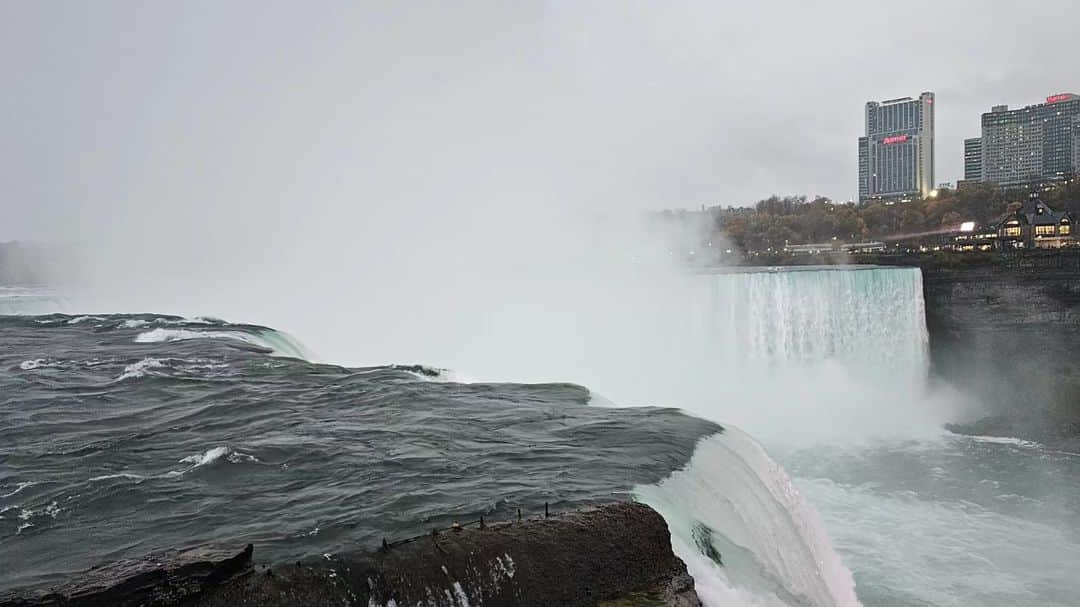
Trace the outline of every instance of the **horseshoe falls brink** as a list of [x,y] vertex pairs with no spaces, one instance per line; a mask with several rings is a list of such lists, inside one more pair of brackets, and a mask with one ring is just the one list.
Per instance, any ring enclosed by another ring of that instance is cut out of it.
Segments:
[[[382,359],[378,365],[329,365],[379,357],[376,329],[389,315],[244,316],[224,321],[169,315],[147,302],[139,310],[86,308],[76,298],[36,297],[24,291],[0,304],[0,393],[0,551],[16,557],[0,572],[0,588],[54,580],[59,574],[188,539],[251,539],[266,543],[266,558],[282,560],[423,530],[423,526],[473,514],[505,515],[521,504],[548,502],[565,508],[613,499],[640,499],[662,513],[707,605],[832,606],[1074,605],[1073,571],[1080,562],[1080,458],[1023,441],[956,436],[940,429],[966,404],[960,391],[931,381],[920,271],[913,269],[859,268],[760,269],[648,279],[621,276],[606,282],[515,292],[513,285],[483,312],[486,328],[457,343],[436,331],[455,315],[401,318],[392,328],[401,342],[435,344],[417,360]],[[335,335],[355,336],[333,344],[317,328],[332,316]],[[392,364],[420,363],[453,369],[444,372]],[[285,329],[322,359],[274,328]],[[245,508],[232,507],[235,495],[245,495]]]

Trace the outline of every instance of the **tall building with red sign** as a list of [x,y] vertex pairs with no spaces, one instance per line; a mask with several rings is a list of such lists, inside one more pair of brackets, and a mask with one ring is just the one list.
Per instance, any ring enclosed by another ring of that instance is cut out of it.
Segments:
[[972,146],[978,146],[980,163],[965,169],[965,181],[983,181],[1006,187],[1032,185],[1057,181],[1080,170],[1080,96],[1070,93],[1057,93],[1047,97],[1043,103],[1012,110],[1003,105],[993,107],[991,111],[983,114],[981,123],[982,137],[970,140]]
[[924,92],[916,100],[909,97],[878,102],[870,101],[865,106],[865,135],[858,141],[859,163],[859,201],[879,199],[909,199],[928,196],[934,188],[934,92]]

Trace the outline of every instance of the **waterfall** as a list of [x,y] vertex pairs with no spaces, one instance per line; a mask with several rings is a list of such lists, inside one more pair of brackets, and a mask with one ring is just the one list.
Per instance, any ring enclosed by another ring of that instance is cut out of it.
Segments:
[[893,376],[905,382],[922,384],[927,368],[927,337],[920,270],[913,268],[857,269],[726,273],[710,276],[709,335],[724,347],[718,348],[719,362],[738,367],[775,369],[782,366],[805,365],[830,360],[871,373]]
[[936,432],[945,418],[940,405],[927,397],[928,343],[920,270],[913,268],[845,268],[772,271],[768,269],[703,275],[698,277],[694,321],[685,327],[683,355],[694,372],[677,388],[679,405],[703,417],[738,426],[770,444],[818,440],[824,438],[876,436],[915,431]]
[[852,575],[833,548],[819,514],[799,492],[787,474],[744,429],[768,446],[777,448],[862,439],[916,430],[938,433],[940,408],[927,393],[928,343],[920,270],[907,268],[759,269],[699,275],[690,315],[680,339],[694,375],[679,388],[679,399],[689,411],[728,426],[725,432],[701,442],[688,466],[655,485],[637,487],[636,497],[662,513],[671,528],[673,549],[686,561],[706,605],[799,606],[858,606]]

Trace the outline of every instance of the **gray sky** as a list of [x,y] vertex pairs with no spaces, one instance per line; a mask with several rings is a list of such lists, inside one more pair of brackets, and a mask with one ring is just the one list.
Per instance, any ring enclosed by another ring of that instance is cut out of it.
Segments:
[[250,217],[252,210],[330,209],[345,203],[377,215],[390,206],[416,213],[499,209],[511,198],[537,205],[574,204],[603,210],[748,203],[773,193],[806,193],[847,199],[855,195],[856,151],[864,101],[937,92],[938,182],[960,178],[963,137],[978,135],[979,113],[1000,102],[1023,106],[1058,91],[1080,91],[1080,53],[1074,52],[1079,3],[1067,0],[1043,0],[1032,12],[1002,1],[813,2],[773,0],[751,3],[691,2],[465,2],[459,3],[341,2],[80,2],[0,0],[0,133],[0,199],[3,205],[0,239],[72,237],[103,229],[182,231],[211,214],[268,229],[293,230],[294,224]]
[[625,223],[643,209],[751,202],[774,193],[824,194],[843,200],[855,194],[856,150],[864,101],[936,91],[941,181],[959,176],[963,138],[978,133],[979,113],[998,103],[1032,104],[1051,92],[1080,89],[1080,55],[1074,52],[1076,1],[1046,0],[1030,7],[983,1],[681,3],[367,2],[361,3],[0,1],[0,205],[0,238],[64,240],[80,255],[64,291],[73,312],[143,312],[205,315],[277,327],[297,336],[323,359],[343,364],[428,363],[486,379],[577,381],[629,402],[677,403],[685,386],[699,386],[710,360],[681,339],[703,301],[700,283],[669,267],[670,253]]

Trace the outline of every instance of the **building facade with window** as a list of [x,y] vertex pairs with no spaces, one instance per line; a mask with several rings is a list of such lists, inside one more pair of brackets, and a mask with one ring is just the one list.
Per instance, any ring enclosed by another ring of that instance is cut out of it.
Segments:
[[1053,249],[1080,246],[1074,231],[1076,219],[1072,213],[1065,211],[1055,211],[1037,199],[1030,199],[1019,209],[1004,218],[997,226],[998,243],[1002,249]]
[[978,182],[982,180],[982,138],[971,138],[964,140],[965,159],[964,168],[964,180],[970,182]]
[[1013,110],[1003,105],[993,107],[991,111],[982,115],[980,138],[965,140],[965,180],[986,182],[1005,187],[1026,186],[1059,181],[1080,169],[1080,94],[1061,93],[1047,97],[1044,103]]
[[925,91],[916,100],[909,97],[878,102],[870,100],[865,107],[865,135],[858,140],[859,184],[859,201],[927,197],[933,189],[934,179],[934,93]]

